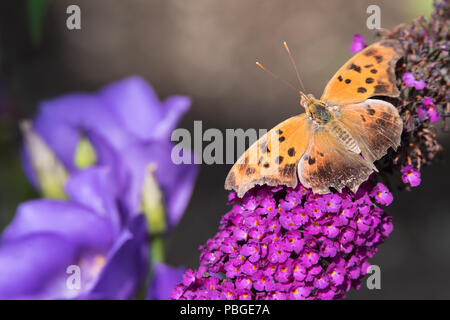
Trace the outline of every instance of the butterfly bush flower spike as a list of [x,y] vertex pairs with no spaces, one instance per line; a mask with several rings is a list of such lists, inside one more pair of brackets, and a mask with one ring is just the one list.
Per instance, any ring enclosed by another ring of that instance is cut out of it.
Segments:
[[396,171],[401,173],[402,181],[408,186],[418,186],[421,181],[419,169],[432,164],[437,154],[442,151],[442,147],[437,140],[437,130],[433,127],[434,123],[442,122],[442,132],[448,132],[446,119],[450,113],[450,95],[448,73],[448,65],[450,65],[448,35],[450,23],[448,17],[450,13],[450,3],[446,1],[434,1],[434,9],[428,21],[422,15],[416,19],[409,25],[400,25],[391,32],[379,30],[378,34],[383,39],[396,39],[400,41],[405,52],[402,62],[397,65],[398,76],[401,76],[401,81],[396,82],[400,90],[400,95],[397,107],[404,123],[404,129],[402,135],[402,142],[395,156],[387,158],[378,168],[382,172],[386,169],[391,172]]
[[[335,299],[342,298],[350,288],[358,288],[370,265],[368,261],[376,252],[378,247],[393,229],[391,218],[386,215],[380,205],[389,205],[392,201],[392,195],[384,184],[378,183],[374,188],[366,184],[362,186],[356,195],[351,193],[339,193],[324,195],[316,195],[301,185],[294,189],[288,188],[255,187],[241,199],[235,197],[234,192],[230,194],[232,209],[222,218],[218,233],[201,248],[200,267],[198,271],[189,270],[185,273],[183,282],[177,285],[172,294],[172,299]],[[308,207],[320,210],[321,214],[314,213],[314,209],[307,211]],[[245,204],[256,202],[257,206],[249,207]],[[293,203],[294,198],[296,203],[287,207],[285,203]],[[268,203],[272,203],[271,207],[264,207]]]

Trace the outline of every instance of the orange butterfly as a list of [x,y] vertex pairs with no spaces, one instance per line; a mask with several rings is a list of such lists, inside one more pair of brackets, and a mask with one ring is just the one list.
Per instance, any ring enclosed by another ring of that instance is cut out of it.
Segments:
[[395,149],[400,145],[400,138],[403,127],[403,123],[396,108],[391,104],[382,100],[369,98],[375,96],[397,97],[399,92],[395,84],[396,80],[394,67],[403,52],[399,42],[395,40],[383,40],[369,46],[350,59],[344,66],[340,68],[327,85],[320,99],[316,99],[311,95],[306,95],[300,91],[300,103],[307,112],[288,119],[275,127],[257,141],[239,158],[230,171],[225,182],[225,189],[236,191],[240,198],[253,186],[266,184],[271,186],[284,185],[291,187],[297,187],[297,173],[301,184],[320,194],[330,193],[330,186],[340,192],[346,186],[355,193],[361,183],[367,180],[370,174],[377,170],[373,163],[385,155],[390,146]]

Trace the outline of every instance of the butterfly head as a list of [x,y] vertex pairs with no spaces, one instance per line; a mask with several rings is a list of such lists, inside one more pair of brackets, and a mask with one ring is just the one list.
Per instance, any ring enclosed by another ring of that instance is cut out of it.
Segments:
[[300,104],[304,107],[309,118],[318,124],[323,125],[327,123],[332,119],[332,115],[328,109],[327,104],[321,100],[317,99],[311,94],[307,95],[300,91]]
[[306,109],[312,104],[314,103],[314,100],[316,100],[312,94],[306,94],[301,91],[300,92],[300,105],[304,107]]

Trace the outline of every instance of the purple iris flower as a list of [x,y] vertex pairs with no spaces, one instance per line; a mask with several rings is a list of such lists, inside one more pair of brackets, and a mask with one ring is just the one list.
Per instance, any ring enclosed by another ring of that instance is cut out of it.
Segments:
[[[21,298],[52,299],[57,298],[106,299],[120,299],[133,298],[144,282],[150,260],[151,279],[147,294],[147,299],[168,299],[174,284],[180,281],[184,271],[162,264],[163,240],[166,231],[179,221],[189,200],[198,168],[192,165],[175,165],[171,159],[172,145],[170,136],[179,119],[189,109],[190,99],[182,96],[172,96],[161,102],[147,83],[139,77],[130,77],[107,86],[95,94],[71,94],[44,102],[33,122],[24,123],[25,143],[22,154],[24,169],[31,183],[47,195],[71,200],[67,201],[44,200],[27,203],[20,207],[16,218],[3,234],[0,246],[0,260],[5,262],[0,268],[6,276],[0,276],[0,296],[10,299]],[[27,243],[22,248],[26,266],[38,265],[42,274],[30,275],[31,267],[14,269],[11,257],[15,246],[20,246],[23,237],[32,237],[43,246],[37,251],[46,251],[56,257],[61,256],[61,260],[51,257],[40,260],[39,255],[27,253]],[[66,266],[80,268],[82,274],[80,288],[74,291],[66,282]],[[30,287],[17,285],[17,278],[40,277]],[[22,214],[23,208],[33,212],[36,214]],[[52,163],[52,167],[46,167],[44,163]],[[91,222],[93,216],[99,221]]]
[[185,269],[181,267],[175,268],[167,265],[163,263],[155,263],[153,267],[153,279],[150,286],[147,296],[147,300],[168,300],[170,297],[174,287],[178,283],[182,280]]
[[111,179],[108,168],[94,167],[73,174],[66,184],[66,191],[72,200],[68,201],[46,199],[29,201],[20,205],[12,222],[4,231],[0,239],[0,299],[128,299],[134,297],[145,276],[148,262],[148,251],[145,215],[136,215],[125,226],[121,226],[117,209],[115,207]]
[[[34,130],[45,142],[70,174],[78,169],[75,161],[76,153],[82,139],[87,139],[95,152],[95,164],[111,166],[117,186],[120,190],[120,202],[124,212],[130,217],[139,214],[141,207],[141,197],[145,176],[145,170],[150,163],[155,164],[156,169],[155,174],[157,182],[163,193],[164,205],[167,211],[168,227],[175,225],[181,217],[189,201],[197,171],[197,166],[187,164],[175,165],[171,159],[172,144],[169,137],[181,117],[189,108],[190,99],[184,96],[171,96],[161,102],[153,90],[141,77],[133,76],[109,85],[94,94],[85,93],[71,94],[43,102],[33,123]],[[32,168],[30,156],[25,147],[22,158],[25,172],[33,185],[39,186],[36,172]]]

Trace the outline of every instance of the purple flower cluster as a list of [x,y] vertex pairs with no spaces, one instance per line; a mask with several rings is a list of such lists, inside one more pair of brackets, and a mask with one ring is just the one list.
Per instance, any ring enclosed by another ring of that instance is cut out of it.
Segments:
[[393,198],[387,187],[380,183],[374,186],[364,183],[356,194],[348,192],[317,195],[301,185],[295,188],[258,186],[247,192],[243,199],[237,198],[234,192],[230,193],[229,202],[233,207],[221,220],[219,232],[201,248],[200,266],[197,271],[189,270],[184,274],[183,282],[177,285],[172,293],[171,299],[340,299],[351,287],[358,288],[370,265],[367,260],[377,252],[377,246],[381,244],[394,228],[390,219],[378,205],[389,205]]
[[[395,68],[400,95],[394,102],[404,123],[400,146],[396,153],[391,153],[376,164],[380,172],[399,172],[405,188],[414,187],[421,183],[419,169],[431,164],[436,157],[443,149],[437,139],[435,123],[441,121],[443,133],[449,132],[446,120],[450,115],[450,107],[448,103],[450,96],[448,88],[448,66],[450,62],[448,34],[448,18],[450,10],[450,1],[434,1],[434,10],[429,19],[420,16],[409,24],[403,24],[398,26],[391,32],[385,29],[377,30],[380,40],[393,39],[400,41],[404,53],[402,58]],[[361,51],[365,46],[365,39],[356,33],[349,50],[353,53]]]
[[420,16],[409,24],[403,24],[395,27],[393,31],[381,30],[377,32],[381,39],[396,39],[401,43],[404,53],[402,58],[396,67],[397,82],[400,92],[396,105],[405,125],[401,138],[402,142],[397,152],[385,158],[383,162],[377,164],[378,171],[399,172],[403,182],[406,188],[418,186],[421,182],[419,170],[425,166],[432,164],[435,158],[443,149],[439,143],[435,123],[440,122],[444,133],[449,132],[446,120],[450,114],[449,104],[450,94],[448,88],[448,66],[450,62],[448,34],[450,5],[450,1],[434,1],[434,9],[429,19]]
[[436,107],[431,97],[425,96],[423,100],[423,108],[419,107],[417,111],[418,114],[421,119],[427,119],[427,118],[432,122],[436,122],[440,120],[440,114],[437,112]]
[[406,184],[408,184],[413,187],[420,185],[421,181],[420,172],[411,165],[407,165],[401,169],[402,177],[402,181]]
[[354,34],[353,38],[353,42],[351,43],[350,48],[351,53],[356,53],[364,49],[366,45],[365,44],[365,38],[358,34]]
[[402,79],[404,83],[407,87],[415,87],[416,90],[421,90],[425,88],[426,87],[426,83],[424,80],[420,79],[416,80],[416,78],[413,73],[409,72],[407,72],[403,74]]

